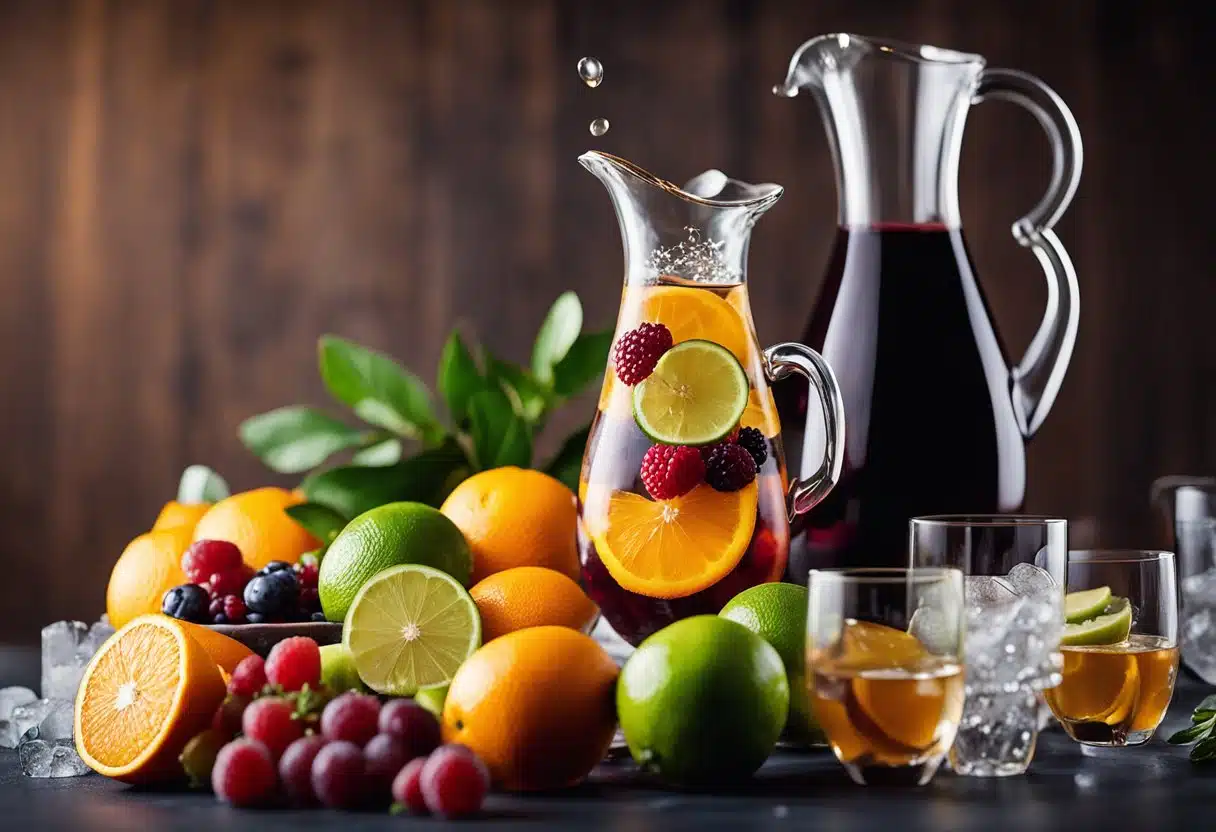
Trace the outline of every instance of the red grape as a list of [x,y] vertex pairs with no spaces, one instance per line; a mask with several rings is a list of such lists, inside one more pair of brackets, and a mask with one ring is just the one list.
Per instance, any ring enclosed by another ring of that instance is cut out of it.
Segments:
[[420,774],[426,762],[426,757],[419,757],[410,761],[397,775],[392,784],[392,795],[395,802],[404,806],[411,812],[415,814],[424,815],[428,813],[427,805],[423,797],[420,785]]
[[385,704],[381,709],[379,715],[379,733],[395,736],[402,741],[408,754],[407,759],[428,755],[438,747],[441,741],[439,724],[432,714],[416,702],[406,699],[396,699]]
[[369,788],[377,798],[387,799],[390,793],[393,779],[402,768],[411,760],[404,742],[398,738],[385,734],[378,734],[369,741],[364,749],[365,766],[369,782]]
[[318,734],[297,739],[288,746],[280,759],[278,767],[279,776],[285,791],[293,804],[300,806],[313,806],[318,802],[311,783],[311,771],[315,758],[326,744],[326,740]]
[[345,741],[335,741],[327,744],[319,751],[313,761],[310,778],[313,791],[319,801],[329,808],[357,808],[364,804],[366,784],[364,757],[359,747],[353,743]]
[[259,743],[248,739],[237,739],[224,746],[218,753],[211,775],[212,788],[218,797],[234,806],[254,806],[266,803],[274,792],[277,781],[275,766],[266,748]]
[[434,814],[447,818],[464,817],[479,812],[490,785],[489,773],[483,762],[474,754],[465,749],[459,749],[443,746],[434,752],[427,760],[420,773],[420,788],[427,807]]
[[242,719],[242,731],[247,738],[260,742],[270,752],[272,759],[277,761],[287,747],[304,734],[304,723],[294,718],[295,709],[290,701],[279,697],[263,697],[254,701],[245,709]]
[[353,743],[361,748],[376,734],[380,708],[379,701],[373,696],[351,692],[347,692],[332,700],[323,711],[320,724],[322,733],[328,740],[341,740]]

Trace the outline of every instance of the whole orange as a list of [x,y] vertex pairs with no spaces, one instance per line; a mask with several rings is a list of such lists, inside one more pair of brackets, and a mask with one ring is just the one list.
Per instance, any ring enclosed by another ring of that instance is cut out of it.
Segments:
[[203,515],[208,511],[212,504],[208,503],[182,503],[175,501],[170,501],[164,505],[151,530],[160,530],[177,526],[188,526],[192,532],[194,528]]
[[301,555],[318,548],[321,543],[289,517],[284,510],[305,500],[302,496],[277,487],[265,487],[236,494],[215,503],[200,519],[194,530],[194,540],[214,539],[232,542],[240,549],[246,564],[259,569],[271,561],[296,562]]
[[473,586],[470,593],[480,612],[483,643],[521,629],[549,625],[562,626],[588,633],[597,618],[598,608],[574,581],[565,575],[550,569],[529,566],[512,568],[491,575]]
[[192,529],[188,526],[176,526],[166,529],[152,531],[139,536],[130,542],[113,567],[106,593],[106,607],[111,624],[116,628],[120,628],[139,615],[160,612],[163,595],[172,587],[188,582],[180,567],[182,555],[191,542]]
[[542,626],[512,632],[486,644],[462,664],[451,683],[443,709],[443,741],[462,744],[473,750],[486,764],[496,785],[519,792],[567,787],[581,781],[606,754],[616,728],[615,691],[618,667],[599,645],[588,636],[565,627]]
[[539,471],[509,466],[481,472],[462,482],[443,503],[441,510],[464,534],[473,554],[472,581],[476,583],[494,573],[520,566],[537,566],[553,569],[577,581],[580,570],[576,544],[576,499],[572,491],[557,480]]

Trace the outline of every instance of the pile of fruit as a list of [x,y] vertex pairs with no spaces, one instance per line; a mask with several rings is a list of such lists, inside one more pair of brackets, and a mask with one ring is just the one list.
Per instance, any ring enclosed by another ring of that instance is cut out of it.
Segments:
[[222,540],[202,540],[193,543],[183,556],[181,567],[190,582],[170,588],[163,597],[161,611],[168,616],[197,623],[228,624],[250,624],[301,621],[324,621],[317,587],[319,570],[316,557],[308,553],[294,564],[273,560],[257,571],[246,564],[239,549],[230,542]]

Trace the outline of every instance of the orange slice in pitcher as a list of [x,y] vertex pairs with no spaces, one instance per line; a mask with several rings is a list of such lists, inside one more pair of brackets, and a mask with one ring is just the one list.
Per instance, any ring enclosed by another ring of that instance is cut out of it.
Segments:
[[177,757],[191,737],[208,727],[225,694],[225,685],[215,660],[179,621],[160,615],[146,615],[134,619],[104,643],[85,671],[75,709],[75,740],[78,753],[89,766],[101,774],[130,783],[153,783],[179,779],[183,773]]
[[697,339],[713,341],[730,350],[745,367],[750,366],[750,337],[742,316],[730,303],[707,288],[664,285],[627,287],[622,304],[621,332],[628,331],[643,322],[661,322],[671,331],[674,343]]
[[755,481],[737,492],[719,492],[704,483],[682,497],[658,502],[632,492],[614,491],[604,500],[590,494],[589,504],[595,512],[587,519],[598,554],[612,576],[625,590],[656,598],[675,598],[687,596],[710,587],[734,569],[747,550],[755,526],[758,497],[758,486]]

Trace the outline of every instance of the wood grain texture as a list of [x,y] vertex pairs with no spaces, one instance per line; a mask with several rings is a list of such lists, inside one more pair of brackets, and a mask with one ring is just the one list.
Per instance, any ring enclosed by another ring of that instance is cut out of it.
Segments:
[[[1204,97],[1211,77],[1202,4],[1032,1],[981,5],[958,0],[755,0],[669,0],[663,3],[542,0],[6,0],[0,4],[0,432],[0,640],[30,641],[47,620],[98,615],[110,566],[127,540],[147,527],[186,463],[206,461],[243,488],[273,479],[236,442],[236,426],[252,413],[295,401],[326,402],[315,369],[315,337],[333,331],[396,354],[429,379],[449,327],[459,324],[494,350],[522,360],[548,303],[566,287],[581,293],[591,325],[610,325],[619,299],[620,247],[610,202],[574,159],[590,146],[618,153],[678,182],[713,166],[744,179],[782,182],[787,196],[759,225],[752,251],[752,299],[762,341],[796,338],[810,310],[834,231],[835,185],[823,131],[812,102],[768,95],[797,44],[822,31],[857,31],[966,49],[1043,77],[1073,106],[1086,142],[1085,174],[1076,201],[1059,229],[1081,273],[1081,331],[1072,367],[1052,414],[1030,448],[1028,509],[1087,519],[1087,540],[1137,546],[1155,542],[1146,489],[1158,474],[1216,470],[1216,340],[1209,335],[1216,306],[1209,201],[1216,179],[1211,151],[1216,116]],[[960,187],[965,223],[978,270],[1010,352],[1020,353],[1038,322],[1046,292],[1035,262],[1009,236],[1010,223],[1036,201],[1047,180],[1048,148],[1032,119],[1014,107],[977,107],[967,127]],[[594,91],[580,85],[573,67],[585,53],[605,62],[605,83]],[[588,416],[587,405],[561,413],[554,428],[572,428]],[[603,140],[589,137],[586,124],[602,115],[613,125]]]

